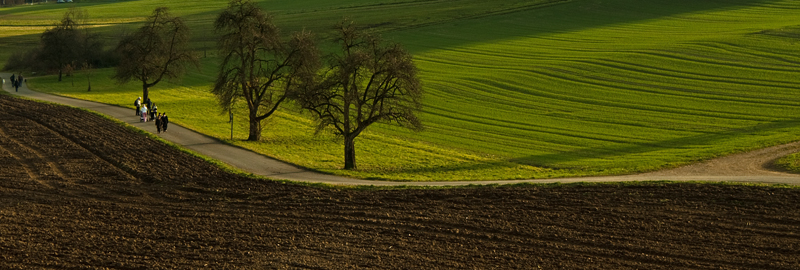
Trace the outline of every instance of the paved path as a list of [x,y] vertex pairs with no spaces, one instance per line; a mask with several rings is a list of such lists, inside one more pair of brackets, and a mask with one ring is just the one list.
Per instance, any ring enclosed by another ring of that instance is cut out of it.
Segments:
[[[775,151],[786,154],[800,151],[800,142],[761,150],[761,156],[755,151],[714,160],[677,169],[637,175],[523,180],[493,181],[417,182],[398,182],[362,180],[331,175],[310,171],[234,146],[229,145],[212,138],[172,123],[167,133],[158,134],[160,137],[198,153],[220,161],[247,172],[272,178],[303,182],[314,182],[347,185],[371,185],[448,186],[478,184],[508,184],[525,182],[548,183],[639,181],[669,180],[680,181],[698,180],[703,181],[725,181],[779,183],[800,185],[800,175],[781,173],[766,170],[764,165],[775,158]],[[9,82],[10,73],[0,73],[0,77],[4,78],[3,89],[15,95],[87,109],[107,115],[152,133],[157,133],[153,122],[141,123],[135,114],[133,109],[30,91],[25,83],[16,93]],[[745,166],[748,170],[739,170]]]

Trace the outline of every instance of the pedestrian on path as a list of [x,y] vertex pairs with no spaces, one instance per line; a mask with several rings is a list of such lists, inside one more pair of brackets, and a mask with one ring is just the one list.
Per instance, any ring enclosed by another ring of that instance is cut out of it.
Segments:
[[18,92],[18,89],[20,85],[20,83],[18,79],[18,76],[16,79],[13,73],[11,77],[12,85],[15,89],[15,92]]
[[166,132],[167,130],[168,125],[169,121],[168,116],[167,117],[166,113],[163,113],[161,117],[162,129],[163,132]]
[[157,114],[155,120],[156,118],[156,132],[157,130],[160,135],[161,133],[161,114]]
[[144,106],[145,105],[149,108],[153,108],[153,106],[151,105],[153,105],[151,100],[150,97],[147,97],[144,102]]
[[141,118],[139,119],[143,122],[147,122],[148,118],[147,120],[148,113],[148,109],[146,105],[143,105],[141,108],[140,112]]
[[150,119],[155,119],[156,116],[158,112],[157,113],[158,108],[156,104],[154,103],[153,102],[152,106],[149,106],[150,110]]
[[136,108],[135,111],[136,115],[139,116],[140,114],[141,101],[141,97],[139,97],[135,100],[134,104]]

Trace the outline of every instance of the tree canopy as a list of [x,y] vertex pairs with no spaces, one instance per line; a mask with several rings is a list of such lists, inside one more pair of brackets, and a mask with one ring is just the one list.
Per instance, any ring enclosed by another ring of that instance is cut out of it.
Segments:
[[318,50],[311,34],[305,32],[295,33],[287,40],[282,38],[278,27],[274,25],[270,16],[253,2],[245,0],[232,0],[229,5],[217,18],[214,24],[216,31],[222,34],[219,43],[219,47],[223,60],[212,92],[217,98],[219,104],[223,110],[228,111],[239,101],[243,100],[248,105],[250,126],[248,140],[257,141],[261,138],[262,121],[272,115],[284,101],[300,88],[308,85],[316,75],[320,65]]
[[52,28],[48,29],[41,35],[40,46],[35,58],[45,70],[57,70],[59,75],[58,80],[61,81],[63,72],[91,62],[98,58],[99,53],[102,52],[102,42],[98,37],[81,28],[87,19],[89,15],[83,10],[71,8],[64,15],[61,21]]
[[172,16],[166,7],[160,7],[155,9],[144,25],[132,33],[123,37],[117,46],[116,51],[120,58],[113,78],[122,84],[134,79],[142,83],[144,100],[149,97],[149,88],[157,84],[164,78],[177,78],[183,75],[186,66],[190,64],[198,65],[198,57],[189,47],[189,37],[190,31],[181,18]]
[[340,45],[341,53],[329,56],[329,66],[317,87],[307,88],[297,98],[299,104],[305,109],[311,111],[318,121],[318,131],[328,127],[333,127],[337,133],[343,136],[345,147],[345,169],[356,169],[355,150],[355,138],[363,132],[370,125],[377,122],[393,123],[416,130],[422,130],[422,124],[414,113],[421,109],[422,88],[411,55],[397,43],[386,43],[377,37],[357,28],[352,22],[344,20],[336,26],[337,37],[335,41]]

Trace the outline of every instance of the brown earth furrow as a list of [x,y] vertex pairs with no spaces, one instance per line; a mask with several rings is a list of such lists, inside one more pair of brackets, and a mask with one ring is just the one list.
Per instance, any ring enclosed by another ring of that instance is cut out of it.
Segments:
[[0,133],[0,171],[4,172],[0,176],[1,177],[10,181],[19,181],[33,179],[35,176],[32,170],[21,163],[19,158],[13,154],[7,149],[8,145],[5,145],[4,139]]
[[[686,261],[683,265],[690,266],[702,262],[709,262],[705,259],[686,255],[670,254],[648,249],[632,248],[630,243],[635,242],[636,238],[630,237],[616,237],[619,244],[596,244],[589,242],[582,242],[574,238],[576,230],[561,227],[555,230],[548,229],[558,235],[568,235],[561,238],[526,236],[522,233],[507,232],[494,230],[490,231],[483,230],[478,227],[473,227],[443,223],[429,222],[422,224],[418,223],[414,220],[390,220],[386,219],[369,221],[359,220],[352,220],[344,218],[335,221],[345,222],[350,224],[387,229],[403,229],[405,234],[413,235],[428,234],[434,231],[436,235],[445,235],[465,239],[471,239],[482,243],[491,242],[502,245],[510,245],[525,246],[537,248],[557,247],[575,256],[605,257],[611,259],[630,261],[634,265],[644,264],[653,265],[667,265],[680,264],[679,261]],[[633,246],[642,247],[651,246],[650,240]],[[593,238],[601,238],[609,235],[604,233],[589,235]],[[716,264],[736,264],[726,261],[715,261]],[[318,219],[321,217],[304,217],[310,219]],[[662,257],[662,259],[656,259],[652,256]],[[623,250],[627,255],[620,254]],[[586,250],[593,250],[593,252],[586,252]]]
[[54,187],[47,180],[51,180],[52,176],[59,174],[52,163],[48,163],[42,159],[42,156],[37,153],[32,149],[23,145],[20,141],[8,136],[3,126],[0,126],[0,137],[2,137],[0,147],[5,151],[21,166],[32,181],[48,189],[53,189]]
[[[61,166],[55,161],[62,158],[52,153],[43,153],[41,149],[62,149],[63,145],[59,143],[62,137],[52,136],[54,134],[46,134],[46,131],[38,130],[35,127],[27,126],[27,128],[18,132],[22,134],[16,134],[12,137],[20,138],[19,140],[15,139],[11,139],[12,143],[17,144],[18,153],[23,153],[25,163],[38,164],[43,164],[40,166],[35,166],[39,173],[47,178],[52,178],[51,181],[64,181],[70,178],[63,170]],[[0,131],[7,134],[9,131],[14,132],[13,128],[12,130]],[[36,143],[31,143],[31,141],[36,141]],[[11,136],[6,136],[10,138]]]
[[[27,166],[29,171],[36,172],[35,181],[49,189],[57,188],[68,193],[81,192],[98,193],[94,187],[77,183],[83,181],[93,181],[88,179],[119,178],[120,169],[115,172],[116,167],[104,162],[87,150],[73,143],[53,130],[24,115],[14,114],[5,114],[12,119],[15,115],[18,120],[14,122],[13,128],[2,131],[6,137],[12,138],[15,145],[21,155],[27,156],[26,160],[36,167]],[[75,191],[68,191],[62,188],[68,186],[76,187]],[[19,111],[12,106],[7,106],[5,112],[10,108],[14,111]]]
[[[82,118],[73,113],[73,114],[60,115],[36,113],[21,113],[23,108],[10,104],[3,104],[6,108],[10,108],[9,113],[33,122],[36,129],[41,136],[48,136],[44,139],[40,139],[37,145],[41,145],[40,151],[49,151],[49,155],[55,156],[64,155],[74,155],[69,160],[72,165],[78,165],[75,159],[76,155],[86,162],[85,166],[79,166],[73,169],[71,174],[84,174],[88,173],[104,175],[106,177],[110,177],[116,173],[108,172],[109,169],[121,174],[128,180],[132,180],[137,179],[122,168],[115,166],[110,162],[101,157],[74,140],[74,137],[59,131],[61,129],[79,129],[89,131],[96,130],[99,126],[93,123],[98,121],[86,121],[86,115]],[[47,122],[51,119],[62,119],[66,116],[66,123],[87,123],[80,127],[69,124],[63,124],[54,126]],[[22,138],[34,139],[32,135],[24,136],[23,134]],[[97,139],[99,138],[92,138],[86,140]],[[62,160],[67,157],[60,157]],[[61,175],[67,175],[62,172]]]
[[[2,121],[0,157],[15,164],[0,164],[0,184],[0,269],[112,268],[117,269],[285,269],[302,268],[327,269],[671,269],[800,269],[796,250],[800,243],[795,233],[800,229],[800,190],[791,188],[702,184],[581,185],[550,187],[478,187],[450,189],[366,190],[314,188],[237,176],[98,116],[78,110],[0,96],[0,119],[37,119],[36,123]],[[5,135],[38,151],[42,159],[57,163],[63,173],[75,180],[54,190],[25,188],[25,183],[11,178],[22,173],[21,166],[5,152],[33,150],[5,150]],[[159,161],[159,167],[136,159],[142,154]],[[106,160],[98,166],[91,166],[92,160]],[[28,129],[39,136],[25,136]]]

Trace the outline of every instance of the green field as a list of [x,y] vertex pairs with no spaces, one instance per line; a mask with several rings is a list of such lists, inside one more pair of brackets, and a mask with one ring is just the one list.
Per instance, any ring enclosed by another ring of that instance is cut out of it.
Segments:
[[[621,174],[653,170],[800,139],[800,76],[800,0],[729,0],[705,1],[664,0],[482,1],[389,1],[385,0],[309,1],[260,1],[286,32],[306,28],[327,37],[326,28],[345,15],[374,28],[387,38],[402,43],[414,54],[426,92],[421,118],[428,129],[418,134],[388,125],[374,126],[356,140],[359,171],[344,171],[341,140],[330,134],[313,135],[313,121],[289,105],[270,121],[261,143],[245,142],[247,128],[243,110],[238,111],[232,143],[315,170],[363,178],[419,181],[442,180],[514,179],[591,175]],[[209,90],[216,70],[213,50],[208,50],[201,70],[189,73],[183,80],[159,84],[150,92],[161,111],[169,112],[172,121],[225,140],[230,137],[227,116],[220,116]],[[51,4],[0,9],[0,57],[7,57],[8,50],[36,42],[37,33],[60,17],[67,5]],[[93,76],[92,92],[86,92],[86,74],[58,83],[53,76],[37,78],[29,84],[38,90],[131,107],[141,90],[136,83],[118,86],[108,79],[111,70],[97,70]],[[114,39],[122,29],[131,29],[163,1],[139,0],[135,1],[88,1],[74,5],[86,8],[98,31]],[[195,48],[212,48],[214,36],[210,29],[213,18],[225,4],[211,0],[172,3],[175,12],[185,17],[195,32]]]

